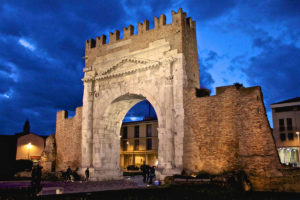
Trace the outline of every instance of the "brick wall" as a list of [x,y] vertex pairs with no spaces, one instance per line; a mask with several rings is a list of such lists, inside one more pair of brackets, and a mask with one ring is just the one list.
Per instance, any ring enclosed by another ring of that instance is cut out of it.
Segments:
[[234,86],[218,87],[216,96],[196,97],[194,89],[185,89],[184,102],[185,112],[184,167],[186,170],[196,172],[201,170],[216,174],[225,171],[229,171],[237,169],[243,169],[249,174],[259,176],[277,176],[282,174],[277,170],[281,167],[268,121],[267,119],[260,87],[256,87],[246,88],[242,87],[238,89]]
[[68,118],[68,111],[61,111],[57,112],[56,129],[55,139],[56,139],[57,152],[56,169],[58,171],[67,169],[67,166],[71,166],[73,170],[77,167],[81,167],[81,141],[82,111],[82,107],[76,108],[76,115],[72,118]]

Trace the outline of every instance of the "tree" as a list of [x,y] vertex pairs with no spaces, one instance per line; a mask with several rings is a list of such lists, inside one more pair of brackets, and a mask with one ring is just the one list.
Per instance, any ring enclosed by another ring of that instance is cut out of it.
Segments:
[[30,124],[28,120],[26,120],[24,125],[23,132],[24,133],[26,134],[30,132]]

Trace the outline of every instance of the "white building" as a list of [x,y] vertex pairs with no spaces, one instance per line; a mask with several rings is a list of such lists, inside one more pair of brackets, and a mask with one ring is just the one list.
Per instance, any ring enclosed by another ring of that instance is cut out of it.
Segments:
[[299,147],[300,147],[299,137],[300,131],[300,97],[295,97],[297,98],[290,99],[277,103],[271,104],[272,111],[273,125],[273,135],[275,140],[281,163],[300,167]]
[[158,125],[157,120],[144,120],[146,121],[128,122],[122,124],[121,132],[120,153],[120,164],[122,169],[124,170],[130,165],[134,165],[139,167],[144,161],[148,165],[152,166],[157,164],[158,156],[158,134],[157,129]]

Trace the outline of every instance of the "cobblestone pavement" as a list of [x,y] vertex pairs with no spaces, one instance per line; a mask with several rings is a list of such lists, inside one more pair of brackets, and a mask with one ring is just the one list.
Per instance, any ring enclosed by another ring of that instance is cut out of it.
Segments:
[[[122,180],[106,181],[87,181],[89,182],[82,181],[68,182],[64,181],[52,182],[46,182],[48,181],[41,182],[42,190],[39,195],[55,194],[60,193],[74,193],[89,192],[109,190],[116,190],[134,188],[144,188],[148,185],[142,182],[142,176],[135,176],[133,177],[126,177]],[[16,188],[25,188],[30,186],[30,181],[6,181],[8,182],[0,181],[0,189]]]

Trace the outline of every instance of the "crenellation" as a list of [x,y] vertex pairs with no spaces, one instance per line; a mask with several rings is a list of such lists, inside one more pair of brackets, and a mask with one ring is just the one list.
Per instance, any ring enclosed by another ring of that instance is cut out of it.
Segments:
[[[106,37],[107,36],[103,35],[100,37],[96,37],[96,41],[92,39],[86,41],[86,50],[89,50],[96,47],[100,47],[106,44],[114,43],[120,40],[120,33],[117,29],[114,33],[110,32],[109,35],[109,42],[106,42]],[[170,25],[180,26],[194,28],[196,27],[196,22],[191,19],[193,18],[186,18],[186,12],[183,12],[181,8],[177,11],[179,12],[172,11],[172,22]],[[146,33],[149,29],[149,21],[145,19],[143,23],[138,22],[138,34],[134,35],[134,26],[130,25],[126,28],[125,26],[123,29],[123,39],[121,40],[126,40],[131,38],[131,37]],[[154,27],[155,28],[150,31],[157,31],[166,25],[166,16],[162,13],[158,19],[158,17],[154,17]]]
[[166,16],[164,14],[160,14],[162,15],[158,18],[156,17],[154,17],[154,26],[155,28],[159,28],[165,25],[166,25]]
[[106,44],[106,35],[102,34],[101,37],[96,37],[96,47],[99,47],[105,44]]
[[128,28],[124,27],[123,30],[123,39],[129,39],[129,37],[133,35],[134,31],[134,26],[133,25],[129,25]]
[[94,48],[96,45],[96,41],[95,40],[91,38],[90,40],[86,40],[86,49]]
[[184,21],[185,22],[184,20],[186,19],[186,12],[184,12],[183,13],[182,8],[179,8],[178,12],[177,13],[174,11],[172,11],[172,24],[177,24],[184,25]]
[[120,34],[121,33],[117,30],[116,29],[114,33],[110,32],[109,35],[109,43],[113,43],[117,41],[118,39],[119,41]]
[[188,27],[192,28],[196,28],[196,22],[191,19],[193,18],[189,17],[187,18],[186,19],[186,23],[188,26]]
[[149,21],[148,20],[144,20],[144,22],[142,23],[139,22],[138,25],[138,34],[142,34],[149,30]]
[[68,111],[64,110],[57,112],[57,119],[62,120],[63,119],[67,119],[68,117]]

